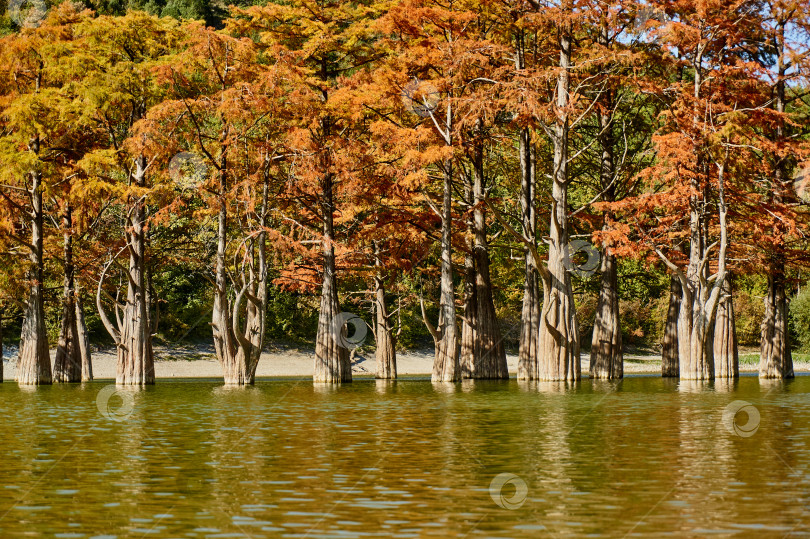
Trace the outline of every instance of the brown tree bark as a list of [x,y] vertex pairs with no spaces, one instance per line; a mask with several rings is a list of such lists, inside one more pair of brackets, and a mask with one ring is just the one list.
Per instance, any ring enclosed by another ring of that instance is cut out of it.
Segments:
[[78,348],[82,366],[81,381],[93,381],[92,357],[90,349],[88,336],[83,305],[79,292],[78,285],[76,288],[76,299],[75,303],[76,309],[76,320],[78,332]]
[[267,291],[266,240],[266,219],[268,203],[268,173],[265,167],[261,211],[259,218],[259,231],[245,242],[247,264],[238,271],[238,289],[232,302],[229,297],[229,286],[226,257],[228,221],[227,216],[228,165],[227,156],[223,153],[219,169],[220,184],[219,189],[218,239],[215,272],[215,293],[212,326],[216,354],[223,371],[223,378],[226,385],[249,385],[255,383],[255,374],[263,346],[266,321]]
[[[549,251],[547,269],[541,272],[543,284],[543,303],[540,319],[539,352],[539,379],[550,381],[575,381],[580,379],[580,341],[570,273],[571,264],[568,246],[569,241],[568,220],[568,149],[569,123],[567,117],[563,117],[552,127],[553,165],[549,239]],[[560,69],[557,81],[557,109],[561,111],[568,109],[569,99],[572,41],[570,24],[565,22],[560,33]]]
[[392,330],[385,297],[385,282],[379,244],[376,240],[374,243],[376,272],[374,280],[375,294],[374,299],[375,313],[376,369],[375,378],[380,379],[397,379],[396,358],[396,337]]
[[[761,328],[761,354],[759,366],[759,378],[794,378],[792,355],[789,339],[788,323],[789,307],[784,271],[785,257],[779,252],[772,254],[768,274],[768,290],[765,300],[765,311]],[[775,43],[777,51],[777,67],[778,75],[774,90],[775,97],[773,106],[778,113],[784,114],[786,105],[786,74],[789,68],[789,60],[786,54],[786,29],[790,15],[786,12],[782,12],[776,23]],[[783,203],[785,194],[791,189],[789,180],[785,170],[787,164],[785,156],[775,156],[776,162],[774,167],[773,198],[776,203]],[[786,133],[784,119],[777,121],[775,137],[780,146],[784,140]],[[776,225],[781,228],[781,224]]]
[[[596,379],[615,379],[623,377],[623,356],[617,275],[617,262],[615,256],[611,254],[610,246],[606,245],[602,255],[600,288],[592,336],[589,372],[590,377]],[[614,142],[611,129],[611,116],[614,105],[612,92],[606,91],[602,98],[603,109],[597,116],[599,131],[598,137],[602,152],[600,167],[600,185],[603,191],[603,200],[610,202],[616,199],[615,179],[616,170],[613,152]],[[606,22],[603,26],[600,42],[608,47],[608,33]],[[605,215],[605,227],[607,227],[610,215]]]
[[765,299],[765,311],[761,329],[761,354],[759,366],[759,377],[781,379],[794,377],[792,354],[789,339],[788,324],[789,304],[785,288],[784,277],[780,268],[772,267],[768,280],[768,290]]
[[316,340],[314,382],[323,383],[331,383],[352,382],[352,376],[349,349],[342,345],[341,338],[342,328],[337,328],[335,321],[342,312],[339,305],[334,246],[333,197],[334,179],[331,173],[325,173],[321,180],[321,209],[323,220],[323,281],[317,333]]
[[54,382],[80,382],[82,378],[82,359],[79,341],[80,337],[76,314],[77,310],[74,271],[72,237],[72,211],[70,205],[66,204],[62,219],[63,235],[64,269],[62,312],[60,330],[54,364],[53,375]]
[[[539,349],[538,344],[541,300],[540,295],[539,278],[536,261],[528,245],[525,249],[524,290],[521,313],[521,328],[519,350],[517,380],[537,379],[539,370]],[[521,171],[521,192],[522,232],[526,241],[535,246],[537,223],[535,204],[535,186],[536,152],[531,140],[531,131],[525,127],[519,134],[519,147]]]
[[664,332],[662,342],[662,377],[679,377],[678,343],[678,329],[677,327],[682,293],[680,281],[676,275],[671,276],[669,303],[664,328]]
[[[30,223],[31,231],[31,242],[29,250],[30,267],[28,272],[29,286],[29,296],[25,309],[20,341],[17,371],[17,380],[20,385],[31,385],[48,384],[52,382],[48,340],[46,330],[44,308],[44,248],[43,244],[44,220],[41,171],[33,170],[30,174],[31,183],[29,192],[31,203]],[[39,137],[35,137],[30,144],[30,151],[39,155],[40,143]]]
[[616,258],[607,251],[602,255],[601,270],[601,281],[592,338],[589,374],[592,379],[617,379],[623,377],[623,357],[621,327],[619,317],[619,302],[617,280],[617,267]]
[[714,350],[715,374],[716,378],[737,378],[739,374],[739,363],[738,344],[736,332],[732,290],[730,283],[727,279],[723,286],[723,294],[718,304],[714,332]]
[[452,249],[452,190],[453,168],[452,163],[448,161],[444,163],[443,199],[441,213],[442,226],[441,247],[441,271],[439,312],[438,327],[434,327],[428,320],[423,303],[421,304],[423,319],[434,340],[435,352],[432,374],[432,382],[455,382],[461,380],[461,372],[459,358],[459,337],[456,317],[455,298],[453,284]]
[[[486,234],[485,197],[483,153],[483,143],[479,140],[476,144],[472,170],[472,180],[468,195],[472,208],[469,224],[469,229],[471,240],[467,277],[469,288],[466,298],[465,312],[460,361],[462,365],[462,377],[476,379],[505,379],[509,377],[503,340],[498,323],[493,300],[490,272],[490,260]],[[481,122],[479,121],[476,135],[481,136]]]
[[[104,268],[97,288],[96,302],[100,317],[105,327],[116,343],[117,351],[116,385],[146,385],[154,383],[154,360],[152,346],[152,331],[148,309],[148,296],[145,280],[146,207],[145,196],[134,195],[130,198],[125,232],[127,243],[125,250],[129,252],[129,264],[125,272],[128,278],[126,302],[122,307],[114,300],[114,308],[117,324],[113,325],[103,307],[102,300],[102,286],[107,270],[115,262],[115,258]],[[131,178],[131,184],[142,189],[146,188],[147,159],[143,156],[135,158],[135,169]]]

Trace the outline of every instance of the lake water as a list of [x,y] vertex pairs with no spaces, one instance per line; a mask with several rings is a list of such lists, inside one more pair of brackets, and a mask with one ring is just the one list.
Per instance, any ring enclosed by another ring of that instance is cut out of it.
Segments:
[[434,385],[424,379],[402,379],[394,383],[363,379],[338,387],[315,386],[308,380],[259,381],[255,387],[229,390],[216,381],[163,381],[145,390],[115,394],[107,382],[22,389],[12,382],[1,384],[0,537],[342,537],[387,536],[530,537],[548,535],[589,536],[766,536],[807,535],[810,531],[810,376],[783,383],[743,377],[736,383],[693,384],[651,377],[631,377],[617,383],[583,381],[576,385],[470,381],[454,385]]

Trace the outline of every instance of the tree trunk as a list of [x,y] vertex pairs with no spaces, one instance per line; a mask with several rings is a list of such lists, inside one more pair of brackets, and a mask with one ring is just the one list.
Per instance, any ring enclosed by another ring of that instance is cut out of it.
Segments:
[[678,343],[678,320],[682,294],[680,280],[674,274],[671,278],[669,304],[664,327],[664,333],[662,341],[662,377],[679,377]]
[[77,285],[75,306],[76,308],[76,320],[78,332],[78,347],[82,365],[81,376],[82,381],[93,381],[92,361],[83,305]]
[[[709,264],[710,248],[708,235],[710,221],[708,209],[715,204],[710,198],[709,169],[713,160],[698,148],[697,171],[690,180],[692,193],[689,200],[690,230],[690,243],[689,262],[686,274],[670,263],[669,267],[678,274],[681,281],[682,295],[678,323],[678,340],[679,374],[681,380],[714,380],[714,328],[718,302],[721,295],[726,272],[727,228],[726,222],[727,210],[724,193],[725,167],[728,160],[728,149],[722,162],[714,161],[718,176],[718,206],[720,234],[719,251],[717,257],[717,271],[713,282],[709,280]],[[695,61],[694,97],[696,104],[701,97],[702,78],[701,65],[702,60],[699,56]],[[695,109],[695,125],[699,122],[699,110]],[[704,176],[705,184],[701,184],[700,175]]]
[[[149,314],[148,297],[145,280],[145,266],[146,204],[143,196],[133,202],[127,234],[128,238],[129,262],[127,297],[120,325],[120,344],[118,348],[116,383],[120,385],[145,385],[154,383],[154,360],[152,346],[152,331]],[[146,172],[147,162],[145,156],[139,156],[136,160],[136,171],[132,182],[140,188],[146,188]]]
[[223,378],[226,385],[249,385],[255,383],[255,374],[263,346],[266,321],[267,289],[266,245],[266,219],[268,199],[268,176],[266,167],[264,171],[264,184],[258,234],[246,244],[247,270],[243,267],[240,272],[240,288],[231,302],[228,293],[229,287],[226,263],[227,233],[227,179],[228,169],[227,156],[223,153],[219,170],[220,174],[217,257],[215,270],[216,282],[212,327],[216,354],[223,371]]
[[788,324],[789,304],[785,290],[785,284],[781,269],[772,266],[768,279],[768,291],[765,300],[765,313],[761,328],[761,356],[759,366],[759,378],[772,378],[781,379],[794,377],[793,363],[789,340]]
[[[789,303],[785,287],[785,256],[778,252],[773,254],[768,274],[768,292],[765,300],[765,311],[761,329],[761,354],[759,366],[759,378],[772,378],[781,379],[794,377],[793,364],[788,329]],[[786,36],[788,21],[785,17],[777,20],[775,45],[778,52],[777,63],[778,76],[776,80],[773,106],[779,114],[784,114],[787,100],[786,75],[790,64],[789,57],[786,53]],[[784,194],[790,191],[790,181],[785,169],[787,164],[785,156],[774,156],[776,161],[774,169],[773,199],[776,204],[784,203]],[[783,146],[785,142],[786,130],[785,121],[780,118],[777,122],[775,135],[777,148]],[[773,223],[777,235],[786,234],[785,226],[780,220]]]
[[619,301],[617,285],[617,264],[614,256],[605,251],[602,258],[600,291],[597,306],[592,338],[589,374],[592,379],[617,379],[623,377],[623,357],[621,327],[619,317]]
[[329,172],[322,177],[321,186],[321,208],[323,220],[323,263],[323,282],[316,341],[314,382],[327,383],[352,382],[352,377],[349,350],[342,341],[343,327],[336,327],[340,319],[341,310],[339,304],[334,246],[333,199],[334,178]]
[[[623,377],[623,357],[617,276],[617,260],[611,253],[609,244],[605,246],[601,262],[601,276],[600,289],[592,336],[589,372],[590,378],[615,379]],[[611,128],[611,114],[614,107],[612,92],[608,91],[603,96],[603,108],[597,116],[600,133],[599,140],[602,151],[600,167],[600,181],[604,200],[611,202],[616,199],[615,178],[616,173],[613,152],[614,143]],[[606,22],[602,28],[600,43],[607,47],[609,42]],[[606,214],[604,226],[608,228],[610,215]]]
[[[31,204],[30,224],[31,228],[31,247],[29,257],[31,265],[28,272],[30,286],[21,333],[17,373],[17,380],[20,385],[50,384],[52,380],[48,341],[45,322],[44,305],[44,253],[43,248],[44,218],[42,188],[42,175],[37,169],[31,172],[31,188],[30,192]],[[31,149],[35,154],[39,153],[39,138],[35,137],[31,143]]]
[[[438,330],[428,326],[434,339],[435,353],[432,375],[432,382],[455,382],[460,380],[458,329],[456,321],[455,300],[453,282],[452,253],[452,163],[446,162],[444,168],[443,202],[442,207],[441,273]],[[425,322],[429,324],[426,318]]]
[[730,283],[727,279],[723,286],[722,296],[718,304],[714,333],[714,356],[716,378],[737,378],[739,374],[739,360],[732,291]]
[[379,245],[376,240],[374,243],[376,272],[374,280],[375,292],[375,308],[376,372],[375,377],[379,379],[397,379],[396,360],[396,338],[393,333],[390,322],[390,316],[388,312],[385,297],[385,289],[383,269]]
[[63,216],[64,280],[63,284],[62,313],[59,337],[54,364],[53,379],[57,382],[80,382],[82,378],[82,359],[79,344],[80,339],[76,315],[76,297],[72,242],[72,214],[70,206],[66,204]]
[[[117,324],[112,324],[102,304],[103,282],[107,271],[115,262],[115,257],[106,265],[100,277],[96,295],[96,305],[103,324],[116,343],[117,353],[116,385],[145,385],[154,383],[154,362],[152,346],[152,335],[147,305],[148,297],[145,284],[145,259],[146,211],[145,195],[134,195],[130,197],[125,233],[127,242],[126,249],[129,254],[129,263],[126,273],[128,280],[126,302],[123,307],[114,299],[113,307]],[[147,160],[143,155],[135,158],[135,170],[131,178],[131,184],[141,189],[146,189],[146,176]]]
[[[536,379],[539,371],[539,351],[538,346],[540,311],[540,291],[537,268],[534,257],[527,245],[525,250],[524,289],[521,314],[521,327],[517,379],[522,380]],[[521,190],[522,232],[525,238],[535,245],[537,223],[535,207],[535,185],[536,153],[531,140],[531,133],[527,127],[520,131],[519,145],[521,172]]]
[[[553,127],[553,169],[552,200],[550,212],[549,249],[547,270],[541,273],[543,284],[543,304],[540,320],[539,345],[539,379],[549,381],[575,381],[580,379],[580,345],[570,272],[571,264],[568,245],[569,241],[567,214],[568,179],[567,175],[569,126],[567,118],[561,118]],[[557,82],[557,107],[561,112],[568,108],[569,100],[572,38],[567,22],[560,34],[560,71]]]
[[[465,326],[469,326],[467,338],[471,341],[465,345],[464,331],[462,338],[462,364],[468,367],[461,372],[463,377],[477,379],[508,379],[509,377],[503,340],[498,323],[493,300],[490,272],[490,263],[486,232],[484,173],[483,168],[483,145],[479,140],[475,156],[470,197],[473,208],[470,220],[471,244],[470,258],[472,263],[471,284],[471,292],[466,299],[468,308],[465,309]],[[477,132],[480,136],[481,124],[479,120]]]

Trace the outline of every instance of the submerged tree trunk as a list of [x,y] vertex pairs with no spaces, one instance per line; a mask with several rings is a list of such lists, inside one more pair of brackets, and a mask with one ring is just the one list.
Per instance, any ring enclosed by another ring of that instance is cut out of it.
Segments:
[[[761,354],[759,366],[759,377],[781,379],[794,377],[793,363],[788,330],[789,303],[786,291],[785,275],[784,271],[785,261],[784,255],[778,252],[773,253],[768,273],[768,290],[765,300],[765,311],[761,328]],[[786,53],[788,26],[788,18],[782,17],[777,20],[776,28],[775,43],[778,54],[776,55],[778,75],[775,86],[773,107],[780,115],[785,113],[787,98],[787,72],[790,68],[790,58]],[[792,186],[786,170],[787,159],[786,155],[774,156],[775,160],[773,188],[773,199],[776,204],[784,203],[785,194],[789,193]],[[776,126],[776,147],[782,147],[788,134],[784,119],[778,118]],[[786,226],[780,219],[773,223],[778,235],[786,234]]]
[[72,238],[72,214],[70,206],[66,205],[62,220],[63,230],[64,272],[61,325],[55,359],[53,377],[55,382],[80,382],[82,378],[82,359],[80,345],[80,337],[77,318],[76,296],[73,257]]
[[341,319],[336,276],[336,267],[334,243],[333,202],[334,177],[330,173],[325,173],[321,181],[321,209],[323,220],[323,283],[316,340],[314,382],[329,383],[351,382],[352,378],[349,350],[344,339],[344,329],[340,323]]
[[671,276],[669,303],[664,328],[664,332],[662,342],[662,377],[679,377],[678,343],[678,320],[682,293],[680,281],[676,275]]
[[790,378],[794,377],[793,363],[789,340],[788,322],[789,304],[785,288],[784,278],[779,268],[772,267],[768,279],[768,290],[765,299],[765,311],[761,329],[761,354],[759,366],[759,377],[764,378]]
[[456,320],[455,298],[453,283],[452,252],[452,183],[453,171],[451,162],[445,162],[444,167],[443,198],[441,213],[442,225],[441,248],[441,271],[439,312],[438,327],[434,327],[427,318],[423,303],[422,308],[423,319],[434,340],[435,352],[432,374],[432,382],[455,382],[461,380],[461,372],[459,358],[459,338]]
[[387,308],[385,296],[385,283],[379,245],[376,240],[374,243],[376,272],[374,280],[375,332],[376,348],[375,352],[376,362],[376,371],[375,378],[380,379],[397,379],[396,358],[396,337],[393,333]]
[[617,280],[617,264],[614,256],[607,251],[603,254],[601,269],[601,281],[592,338],[589,374],[591,378],[600,379],[615,379],[623,377],[623,357],[621,327],[619,317],[619,304]]
[[[601,263],[601,275],[600,288],[592,336],[589,372],[590,378],[609,379],[623,378],[623,356],[617,273],[617,262],[608,245],[605,245]],[[611,130],[612,111],[614,107],[612,92],[608,91],[602,96],[604,108],[597,116],[600,133],[598,137],[602,151],[600,166],[600,180],[604,200],[610,202],[616,199],[615,178],[616,171],[613,150],[614,143]],[[608,42],[607,26],[603,25],[600,43],[607,46]],[[605,218],[604,227],[608,226],[610,217],[609,213]]]
[[[565,118],[559,120],[553,127],[553,164],[549,240],[549,251],[547,269],[541,273],[543,284],[543,304],[540,319],[539,346],[539,379],[551,381],[575,381],[580,379],[580,341],[570,273],[571,263],[569,249],[568,214],[568,178],[567,174],[569,121]],[[557,82],[557,108],[562,111],[568,108],[569,100],[572,38],[567,22],[560,35],[560,70]]]
[[[130,201],[126,229],[127,250],[129,254],[129,264],[126,272],[128,280],[126,302],[122,308],[115,300],[114,309],[117,325],[113,325],[105,311],[101,300],[104,277],[110,266],[114,263],[114,259],[105,268],[99,281],[96,298],[97,307],[104,326],[116,342],[117,354],[116,385],[142,385],[153,384],[155,380],[152,341],[152,330],[147,306],[148,297],[145,280],[145,262],[146,210],[145,195],[133,195]],[[135,161],[135,170],[131,179],[131,184],[141,189],[146,189],[146,177],[147,161],[144,156],[139,156]]]
[[[473,167],[471,191],[472,214],[470,219],[471,231],[472,294],[467,297],[469,308],[465,314],[465,324],[469,325],[471,342],[466,347],[462,344],[462,349],[467,351],[462,360],[468,367],[468,372],[462,374],[466,377],[476,379],[509,379],[505,349],[494,306],[490,273],[490,262],[486,231],[485,199],[483,151],[483,144],[478,141]],[[478,125],[480,134],[481,124],[480,120]]]
[[215,294],[212,325],[216,355],[223,371],[223,378],[226,385],[249,385],[255,383],[255,374],[262,350],[266,321],[267,287],[266,244],[266,219],[268,199],[268,178],[266,168],[258,232],[244,244],[246,265],[238,272],[239,278],[235,285],[239,287],[232,302],[229,297],[228,273],[226,264],[227,232],[227,182],[228,166],[227,157],[224,153],[219,168],[220,179],[217,254],[215,272]]
[[81,381],[92,381],[93,377],[92,360],[83,305],[77,285],[75,299],[76,321],[78,332],[78,347],[81,360]]
[[[29,285],[29,295],[25,310],[21,334],[17,372],[17,381],[22,385],[50,384],[52,380],[48,341],[45,322],[44,303],[44,254],[43,247],[44,219],[41,172],[35,170],[30,173],[31,181],[30,197],[31,201],[30,225],[31,229],[30,266],[28,273]],[[36,137],[31,141],[30,148],[35,155],[39,153],[40,138]]]
[[716,378],[737,378],[739,374],[739,358],[737,337],[736,333],[732,291],[730,283],[727,279],[723,286],[722,296],[718,303],[714,333],[714,352],[715,372]]
[[[529,246],[525,247],[524,286],[521,314],[521,327],[517,379],[522,380],[536,379],[539,369],[539,350],[538,346],[541,297],[540,296],[539,277],[536,262]],[[537,223],[535,205],[535,185],[536,153],[531,140],[531,133],[527,127],[520,131],[519,145],[521,172],[521,192],[522,232],[525,238],[534,247],[536,237]]]

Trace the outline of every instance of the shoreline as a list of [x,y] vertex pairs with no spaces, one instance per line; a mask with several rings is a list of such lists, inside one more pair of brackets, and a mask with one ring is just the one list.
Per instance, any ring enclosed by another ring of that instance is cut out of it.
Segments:
[[[186,345],[174,347],[155,346],[155,380],[179,378],[222,378],[221,368],[210,345]],[[278,348],[263,351],[256,372],[256,378],[292,377],[312,377],[314,370],[314,350],[286,349]],[[431,375],[432,370],[433,350],[409,350],[397,353],[397,374],[403,376]],[[653,355],[627,354],[624,363],[624,374],[660,374],[660,357]],[[116,357],[114,347],[92,351],[94,379],[114,379],[116,372]],[[352,376],[374,376],[376,365],[372,350],[371,355],[357,354],[352,363]],[[13,380],[15,376],[16,347],[5,347],[3,356],[4,380]],[[797,361],[793,363],[795,374],[810,373],[810,362]],[[517,371],[517,355],[507,354],[507,365],[511,376]],[[587,379],[589,354],[583,352],[581,356],[581,370],[583,379]],[[756,364],[740,364],[740,373],[756,373],[758,369]],[[56,351],[51,349],[52,362]]]

